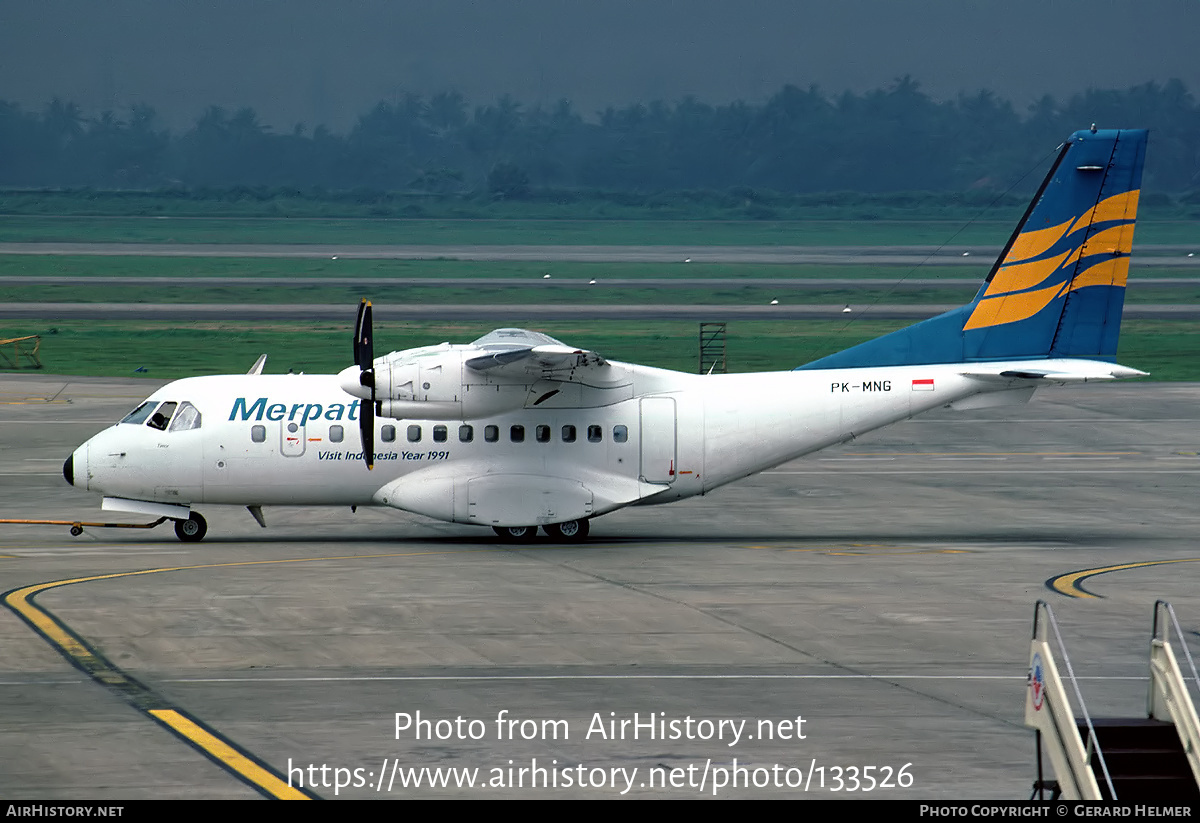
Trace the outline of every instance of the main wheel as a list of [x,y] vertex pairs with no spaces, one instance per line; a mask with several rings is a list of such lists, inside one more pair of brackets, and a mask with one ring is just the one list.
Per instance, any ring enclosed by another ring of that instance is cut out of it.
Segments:
[[589,531],[589,521],[584,519],[566,521],[561,523],[542,526],[547,535],[553,539],[568,542],[581,542],[587,538]]
[[531,542],[536,536],[537,530],[537,526],[523,526],[521,527],[493,527],[494,532],[504,541],[516,543]]
[[207,524],[204,518],[197,512],[191,512],[187,520],[175,520],[174,525],[176,535],[182,542],[198,542],[203,539],[207,531]]

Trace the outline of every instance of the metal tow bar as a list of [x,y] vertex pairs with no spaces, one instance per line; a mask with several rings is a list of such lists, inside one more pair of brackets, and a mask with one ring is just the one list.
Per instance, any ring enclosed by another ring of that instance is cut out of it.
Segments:
[[150,523],[140,524],[92,522],[61,520],[11,519],[0,519],[0,523],[8,524],[45,525],[69,525],[71,536],[80,536],[83,532],[83,527],[121,528],[136,529],[147,529],[154,528],[170,518],[164,516]]

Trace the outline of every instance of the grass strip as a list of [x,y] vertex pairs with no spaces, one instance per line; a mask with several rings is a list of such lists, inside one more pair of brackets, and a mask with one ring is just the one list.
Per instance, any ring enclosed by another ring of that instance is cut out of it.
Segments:
[[[244,373],[261,353],[269,353],[267,372],[333,373],[351,363],[351,312],[345,322],[191,323],[177,327],[162,321],[81,321],[27,320],[6,322],[0,336],[42,335],[39,355],[47,373],[168,379],[207,374]],[[739,321],[728,324],[728,358],[730,371],[785,370],[906,325],[903,321]],[[510,324],[538,329],[571,345],[595,350],[612,359],[692,372],[697,368],[698,324],[686,321],[660,321],[648,326],[638,321],[522,322],[518,312]],[[1158,381],[1200,381],[1200,323],[1180,320],[1128,320],[1123,325],[1119,362],[1148,372]],[[444,342],[466,343],[491,330],[493,324],[386,322],[376,322],[376,353]]]

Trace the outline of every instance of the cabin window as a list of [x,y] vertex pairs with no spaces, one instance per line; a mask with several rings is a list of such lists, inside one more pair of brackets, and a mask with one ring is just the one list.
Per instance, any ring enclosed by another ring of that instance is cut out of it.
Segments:
[[550,442],[551,436],[551,429],[549,425],[537,425],[535,431],[535,439],[540,443],[546,443]]
[[184,401],[180,404],[170,424],[169,431],[174,432],[198,429],[201,427],[201,415],[198,409],[189,402]]
[[497,442],[499,438],[499,428],[495,425],[486,425],[484,432],[484,438],[486,442]]
[[120,423],[141,424],[148,418],[155,408],[157,403],[156,401],[145,401],[133,411],[120,421]]
[[394,425],[389,424],[383,426],[381,430],[381,441],[390,443],[395,441],[396,437],[396,429]]
[[251,426],[251,436],[252,442],[259,443],[265,442],[266,434],[265,426],[259,424]]
[[165,431],[170,420],[175,411],[178,404],[172,401],[162,403],[159,407],[150,417],[146,425],[153,428]]
[[562,442],[575,442],[577,437],[576,428],[574,425],[564,425],[561,430]]
[[458,437],[460,442],[469,443],[473,441],[473,426],[469,425],[460,425],[458,431]]
[[628,441],[628,428],[624,425],[615,425],[613,431],[613,441],[619,443],[623,443]]
[[433,442],[443,443],[447,441],[448,437],[448,428],[443,425],[438,425],[433,428]]
[[525,438],[525,430],[523,425],[514,425],[510,427],[510,441],[516,443],[524,442]]
[[341,443],[344,438],[344,428],[340,425],[332,425],[329,430],[329,438],[330,442]]
[[408,442],[420,442],[422,434],[421,426],[417,425],[409,425],[407,428],[407,438]]
[[587,433],[588,441],[594,443],[602,442],[602,427],[598,425],[589,425]]

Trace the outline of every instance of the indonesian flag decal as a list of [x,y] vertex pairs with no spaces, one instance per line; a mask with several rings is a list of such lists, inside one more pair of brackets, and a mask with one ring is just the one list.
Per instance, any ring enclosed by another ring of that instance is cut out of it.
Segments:
[[923,379],[912,379],[912,391],[934,391],[935,387],[933,378],[927,378]]

